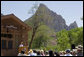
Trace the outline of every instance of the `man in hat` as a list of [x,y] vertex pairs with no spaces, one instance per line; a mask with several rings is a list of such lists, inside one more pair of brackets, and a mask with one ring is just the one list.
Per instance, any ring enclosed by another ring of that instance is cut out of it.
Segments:
[[65,56],[73,56],[70,54],[70,50],[68,49],[67,48]]

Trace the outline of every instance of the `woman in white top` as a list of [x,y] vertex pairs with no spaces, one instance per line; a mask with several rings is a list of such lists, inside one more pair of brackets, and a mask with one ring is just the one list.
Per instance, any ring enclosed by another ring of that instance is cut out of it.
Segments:
[[23,47],[24,46],[22,41],[20,45],[19,46],[19,47]]

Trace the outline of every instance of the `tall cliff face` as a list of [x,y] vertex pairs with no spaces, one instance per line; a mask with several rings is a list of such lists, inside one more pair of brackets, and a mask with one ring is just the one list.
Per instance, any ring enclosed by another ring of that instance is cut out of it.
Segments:
[[[76,22],[71,24],[70,26],[67,26],[65,21],[63,17],[62,16],[57,14],[57,13],[54,12],[49,9],[48,10],[48,6],[47,8],[44,4],[40,4],[37,11],[36,10],[36,14],[39,14],[37,16],[39,21],[40,19],[40,22],[44,22],[45,24],[46,25],[52,29],[56,30],[54,31],[57,32],[63,29],[67,29],[67,30],[78,27],[76,23]],[[28,21],[32,23],[33,19],[35,22],[35,18],[33,18],[34,16],[33,14],[33,16],[25,21],[27,24]]]

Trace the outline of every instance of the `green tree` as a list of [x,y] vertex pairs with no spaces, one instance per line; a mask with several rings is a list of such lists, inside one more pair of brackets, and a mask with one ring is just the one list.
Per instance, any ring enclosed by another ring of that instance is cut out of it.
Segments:
[[57,38],[57,47],[58,51],[63,50],[69,49],[70,47],[69,39],[68,36],[68,32],[65,30],[63,30],[61,31],[56,34]]
[[70,41],[69,40],[70,44],[73,44],[78,45],[83,43],[83,28],[74,28],[76,29],[72,29],[68,31],[68,34]]
[[47,42],[49,38],[48,32],[50,29],[45,25],[41,25],[37,30],[34,40],[32,44],[32,48],[37,48],[46,47],[47,46]]
[[33,48],[37,48],[46,47],[47,45],[47,37],[45,35],[42,35],[38,36],[38,37],[34,39],[33,44]]
[[78,44],[81,45],[79,44],[83,45],[83,27],[81,27],[79,32],[78,35],[78,39],[77,44]]
[[71,45],[74,44],[76,44],[78,38],[78,34],[72,30],[71,29],[68,33],[68,34],[70,41],[69,41]]

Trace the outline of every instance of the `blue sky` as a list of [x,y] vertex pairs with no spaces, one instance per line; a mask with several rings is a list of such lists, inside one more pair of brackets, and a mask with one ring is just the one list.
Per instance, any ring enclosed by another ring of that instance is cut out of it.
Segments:
[[[60,15],[62,15],[62,16],[65,20],[67,25],[71,25],[69,24],[74,22],[75,21],[76,21],[78,26],[80,27],[83,26],[83,21],[80,20],[80,19],[83,15],[83,2],[81,1],[38,1],[38,3],[42,3],[46,5],[49,9],[55,12]],[[31,14],[28,14],[28,12],[31,8],[33,5],[35,1],[1,1],[1,13],[3,13],[5,15],[13,13],[15,15],[23,21],[29,18],[30,16],[31,18]]]

